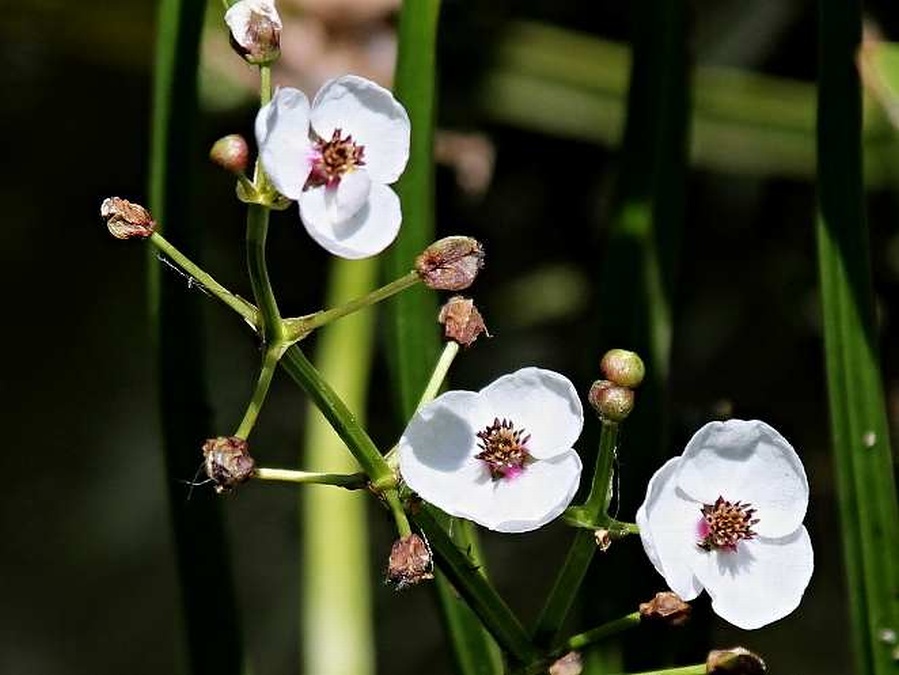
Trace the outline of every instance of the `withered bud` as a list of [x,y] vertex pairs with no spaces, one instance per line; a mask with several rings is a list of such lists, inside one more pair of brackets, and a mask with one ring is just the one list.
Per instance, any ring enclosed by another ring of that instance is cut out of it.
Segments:
[[690,605],[686,603],[674,592],[658,592],[652,600],[639,605],[639,611],[642,618],[665,622],[672,626],[682,626],[689,620],[691,609]]
[[645,369],[642,359],[634,352],[622,349],[611,349],[603,356],[600,366],[602,373],[606,379],[619,386],[631,388],[637,387],[643,380],[645,373]]
[[256,65],[272,64],[280,55],[280,41],[282,26],[280,17],[271,0],[239,0],[226,11],[225,20],[230,30],[230,39],[232,47],[247,62]]
[[713,650],[708,655],[706,663],[706,672],[711,675],[763,675],[767,672],[767,668],[763,660],[757,655],[742,647],[736,647],[731,649],[721,650]]
[[452,340],[468,348],[481,334],[490,337],[482,316],[472,301],[461,296],[453,296],[441,307],[438,317],[438,322],[444,326],[444,335],[448,340]]
[[149,237],[155,230],[156,224],[148,210],[138,204],[133,204],[124,199],[117,197],[109,197],[102,202],[100,210],[101,217],[105,218],[110,234],[119,239],[142,238]]
[[386,581],[398,591],[417,584],[425,580],[433,579],[433,558],[429,545],[423,537],[413,533],[394,542],[389,558]]
[[433,289],[454,291],[464,289],[472,284],[479,271],[483,267],[485,254],[482,245],[473,238],[461,236],[452,236],[437,240],[416,258],[414,266],[416,271],[427,286]]
[[594,538],[597,546],[601,552],[605,553],[610,547],[612,543],[612,538],[608,529],[598,529],[594,531]]
[[634,406],[634,393],[632,389],[616,385],[608,380],[600,380],[593,383],[588,394],[589,402],[603,420],[617,423],[627,418]]
[[215,142],[210,150],[209,156],[212,162],[234,174],[243,174],[248,166],[249,151],[246,140],[240,134],[231,134],[221,138]]
[[235,487],[251,478],[255,469],[255,461],[249,453],[247,441],[238,437],[218,437],[207,440],[203,446],[205,468],[207,475],[215,484],[215,491],[220,494],[231,491]]
[[551,665],[549,669],[549,675],[580,675],[583,670],[583,662],[580,653],[572,651],[566,654]]

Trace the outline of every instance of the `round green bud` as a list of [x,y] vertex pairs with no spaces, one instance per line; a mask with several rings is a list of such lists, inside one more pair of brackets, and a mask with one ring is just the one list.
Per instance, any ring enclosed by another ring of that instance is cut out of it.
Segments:
[[593,383],[588,396],[589,402],[603,420],[618,423],[627,418],[634,406],[634,392],[630,388],[619,386],[609,380],[600,380]]
[[603,357],[600,366],[603,375],[611,382],[622,387],[633,388],[638,386],[643,380],[645,373],[645,368],[642,359],[634,352],[622,349],[610,349]]

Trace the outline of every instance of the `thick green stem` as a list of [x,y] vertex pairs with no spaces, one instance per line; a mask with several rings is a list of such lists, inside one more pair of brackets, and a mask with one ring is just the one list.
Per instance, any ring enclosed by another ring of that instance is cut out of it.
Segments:
[[271,345],[284,341],[284,328],[268,275],[265,250],[270,210],[267,206],[257,204],[248,204],[246,241],[248,271],[258,309],[260,330],[264,344]]
[[[597,547],[595,536],[591,530],[580,529],[576,534],[564,563],[534,628],[534,639],[537,644],[546,645],[552,644],[559,632],[584,579]],[[577,520],[586,523],[595,523],[598,528],[610,523],[602,521],[611,496],[612,474],[618,434],[618,425],[614,423],[603,423],[591,490],[587,501],[584,505],[569,509]]]
[[234,436],[246,440],[255,424],[258,415],[263,405],[269,389],[273,375],[277,366],[281,351],[279,344],[267,349],[264,355],[256,386],[243,418]]
[[301,471],[277,468],[257,467],[252,475],[255,479],[279,482],[286,482],[298,484],[316,484],[337,486],[352,490],[363,489],[368,486],[368,477],[363,473],[354,473],[350,474]]
[[149,242],[153,245],[169,260],[185,273],[191,280],[195,280],[204,288],[243,317],[246,322],[255,328],[257,319],[257,310],[252,304],[232,293],[178,250],[158,232],[154,232],[149,238]]

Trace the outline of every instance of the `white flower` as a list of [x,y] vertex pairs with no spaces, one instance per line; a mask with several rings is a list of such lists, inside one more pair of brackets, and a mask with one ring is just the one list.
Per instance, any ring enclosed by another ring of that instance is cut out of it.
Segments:
[[398,179],[405,167],[409,155],[410,123],[406,112],[389,91],[364,78],[348,75],[327,82],[318,92],[311,106],[303,93],[293,88],[279,88],[270,103],[259,111],[256,121],[256,136],[263,167],[278,191],[298,202],[301,218],[309,234],[328,251],[338,256],[352,259],[368,257],[381,252],[396,238],[402,218],[399,198],[389,186]]
[[671,459],[653,475],[636,518],[645,552],[671,589],[685,600],[693,600],[704,588],[710,595],[714,612],[731,623],[743,629],[756,629],[786,616],[797,607],[813,571],[813,553],[809,535],[802,523],[806,512],[809,490],[804,468],[794,449],[775,429],[760,421],[731,420],[706,424],[692,437],[681,456]]
[[230,30],[233,43],[238,52],[250,63],[259,64],[269,63],[277,59],[280,53],[280,36],[282,28],[282,22],[272,0],[240,0],[226,10],[224,19]]
[[583,424],[583,409],[573,385],[566,377],[552,371],[530,367],[501,377],[480,391],[448,391],[418,410],[406,428],[399,443],[399,465],[401,474],[407,485],[424,499],[451,515],[469,519],[492,530],[503,532],[523,532],[537,529],[560,515],[577,491],[582,466],[578,455],[571,447],[580,434]]

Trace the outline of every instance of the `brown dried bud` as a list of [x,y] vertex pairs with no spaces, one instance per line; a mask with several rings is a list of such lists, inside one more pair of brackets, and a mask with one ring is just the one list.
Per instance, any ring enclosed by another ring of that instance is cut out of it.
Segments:
[[612,538],[609,529],[598,529],[594,531],[594,538],[597,546],[601,552],[605,553],[610,547],[612,543]]
[[619,386],[631,388],[637,387],[643,380],[645,373],[645,367],[641,358],[634,352],[622,349],[611,349],[603,356],[600,366],[602,372],[606,379]]
[[111,197],[104,200],[101,205],[100,214],[106,220],[109,231],[113,236],[119,239],[142,238],[149,237],[155,230],[156,224],[148,210],[138,204],[133,204],[124,199],[117,197]]
[[721,650],[713,650],[708,655],[706,663],[706,672],[711,675],[763,675],[767,672],[767,668],[763,660],[757,655],[742,647],[736,647],[731,649]]
[[249,152],[246,140],[240,134],[231,134],[221,138],[215,142],[210,151],[209,156],[214,163],[228,171],[235,174],[243,174],[248,166]]
[[452,340],[464,346],[468,347],[482,334],[490,337],[482,316],[472,301],[461,296],[454,296],[445,303],[440,310],[438,320],[444,327],[444,335],[448,340]]
[[219,437],[206,440],[203,446],[204,461],[207,475],[215,484],[215,491],[220,494],[230,491],[239,484],[245,482],[251,478],[255,469],[255,461],[249,453],[247,441],[238,437]]
[[580,653],[572,651],[566,654],[551,665],[549,669],[549,675],[580,675],[583,670],[583,662]]
[[593,383],[588,395],[589,402],[603,420],[613,422],[620,422],[627,418],[634,406],[634,391],[626,387],[618,386],[608,380],[600,380]]
[[282,27],[282,21],[271,0],[239,0],[226,11],[224,19],[230,30],[230,39],[232,47],[243,59],[252,64],[263,65],[273,63],[280,55],[280,39]]
[[386,581],[398,591],[417,584],[425,580],[433,579],[433,557],[429,546],[426,540],[417,534],[412,534],[401,538],[394,542],[389,558]]
[[434,289],[455,291],[464,289],[472,284],[479,271],[483,267],[485,254],[481,244],[473,238],[461,236],[450,236],[435,242],[416,258],[414,268],[427,286]]
[[651,601],[639,604],[639,611],[642,618],[662,621],[672,626],[682,626],[689,620],[691,609],[690,605],[686,603],[674,592],[658,592]]

